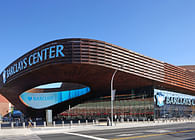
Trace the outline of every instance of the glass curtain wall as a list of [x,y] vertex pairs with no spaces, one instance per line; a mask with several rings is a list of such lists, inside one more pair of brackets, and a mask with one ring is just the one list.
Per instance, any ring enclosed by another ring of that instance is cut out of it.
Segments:
[[[122,120],[120,119],[128,120],[126,119],[133,120],[131,119],[138,120],[148,120],[148,119],[152,120],[154,117],[154,97],[153,88],[149,87],[145,87],[147,88],[138,89],[134,89],[127,91],[120,91],[116,93],[114,104],[114,117],[115,121],[117,119]],[[110,100],[110,96],[103,96],[105,97],[101,97],[94,99],[90,100],[84,103],[77,105],[68,110],[61,114],[66,117],[69,117],[69,119],[89,119],[87,120],[94,119],[106,119],[106,118],[111,116]]]

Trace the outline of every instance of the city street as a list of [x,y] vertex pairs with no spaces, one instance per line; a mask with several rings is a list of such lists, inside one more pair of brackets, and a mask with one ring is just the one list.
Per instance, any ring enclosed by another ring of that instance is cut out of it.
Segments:
[[[17,136],[8,136],[0,137],[1,140],[24,140],[28,139],[35,140],[82,140],[124,140],[132,139],[145,140],[157,140],[155,139],[162,140],[166,139],[173,140],[195,140],[195,123],[186,123],[184,124],[176,124],[170,125],[156,126],[142,127],[132,128],[112,129],[108,129],[85,131],[65,132],[54,134],[45,134],[41,135],[39,134],[35,135],[35,134],[31,135]],[[105,127],[107,126],[102,126]]]

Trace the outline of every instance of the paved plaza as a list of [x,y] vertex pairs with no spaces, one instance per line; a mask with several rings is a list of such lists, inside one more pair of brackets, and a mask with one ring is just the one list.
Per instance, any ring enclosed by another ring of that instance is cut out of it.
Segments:
[[[75,140],[77,139],[82,140],[92,139],[101,140],[114,139],[112,140],[131,139],[135,138],[138,139],[152,139],[157,137],[161,138],[166,137],[175,136],[171,139],[184,139],[185,135],[189,140],[193,139],[189,136],[193,136],[195,133],[195,121],[189,120],[191,121],[158,122],[157,120],[154,124],[154,122],[133,122],[117,123],[116,125],[112,126],[107,126],[106,123],[102,123],[94,125],[90,124],[89,125],[83,124],[79,125],[77,124],[73,124],[73,126],[55,127],[45,127],[27,128],[1,129],[0,132],[0,140],[36,140],[53,140],[51,139],[60,140],[65,140],[63,139],[71,140]],[[182,135],[182,137],[181,138],[178,136]]]

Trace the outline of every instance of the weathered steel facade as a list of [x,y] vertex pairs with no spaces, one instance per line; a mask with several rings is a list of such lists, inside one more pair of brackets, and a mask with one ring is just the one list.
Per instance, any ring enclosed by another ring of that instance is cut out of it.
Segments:
[[[79,103],[81,98],[84,99],[105,95],[110,93],[110,81],[114,70],[119,69],[114,80],[114,87],[117,91],[124,90],[128,90],[132,88],[138,88],[150,86],[158,87],[162,89],[167,89],[184,93],[195,95],[195,72],[184,68],[171,65],[142,55],[120,47],[118,46],[101,41],[90,39],[72,38],[74,39],[66,39],[56,40],[42,45],[19,58],[11,64],[1,73],[0,84],[0,93],[6,97],[10,102],[25,113],[38,113],[44,110],[37,110],[24,106],[19,99],[19,95],[25,91],[39,85],[55,82],[68,82],[79,83],[90,87],[92,91],[88,94],[68,102],[61,103],[52,107],[54,109],[54,113],[59,113],[66,109],[66,106],[71,103],[75,104]],[[60,48],[62,52],[55,54],[55,50],[57,45],[63,46],[63,50]],[[5,73],[12,67],[17,66],[19,70],[9,73]],[[23,67],[19,69],[18,66],[21,61]],[[64,53],[64,57],[60,56],[60,53]],[[43,57],[39,57],[40,53]],[[55,46],[50,50],[52,46]],[[9,76],[5,75],[9,74]]]

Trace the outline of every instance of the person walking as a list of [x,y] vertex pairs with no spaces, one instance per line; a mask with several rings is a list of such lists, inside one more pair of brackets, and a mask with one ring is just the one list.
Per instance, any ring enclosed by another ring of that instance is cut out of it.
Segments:
[[32,127],[32,120],[33,119],[29,118],[28,123],[28,127]]

